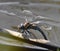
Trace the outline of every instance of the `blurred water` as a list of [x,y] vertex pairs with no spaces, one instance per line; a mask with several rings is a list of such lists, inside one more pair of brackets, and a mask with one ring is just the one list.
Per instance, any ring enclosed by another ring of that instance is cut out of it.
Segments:
[[[47,37],[52,42],[60,45],[60,36],[59,36],[60,34],[59,33],[60,33],[60,5],[56,4],[39,3],[39,4],[38,3],[30,3],[26,5],[25,4],[20,4],[18,2],[16,4],[15,3],[11,3],[11,2],[6,3],[6,4],[5,3],[1,3],[1,5],[0,5],[0,25],[2,27],[8,28],[11,29],[11,26],[14,26],[20,24],[20,23],[24,23],[25,21],[26,17],[28,21],[30,21],[30,22],[34,22],[34,21],[40,21],[40,23],[37,25],[40,26],[42,30],[44,31]],[[35,34],[36,37],[40,38],[41,36],[39,35],[39,33],[34,31],[34,33],[37,33],[37,35]],[[52,27],[52,29],[51,30],[46,30],[46,28]],[[2,40],[0,36],[0,41]],[[4,6],[3,4],[5,4]],[[25,12],[24,14],[23,12]],[[3,36],[2,38],[4,38]],[[10,40],[8,40],[9,42]],[[28,13],[28,12],[30,12]],[[40,16],[38,17],[38,16]],[[10,4],[9,3],[10,3]],[[15,4],[15,5],[14,4]],[[24,11],[25,10],[25,11]],[[44,28],[45,28],[45,29]],[[7,39],[6,40],[7,40]],[[4,40],[5,41],[5,40]]]
[[11,5],[15,4],[19,4],[19,2],[3,2],[1,3],[0,1],[0,5],[9,5],[13,4]]

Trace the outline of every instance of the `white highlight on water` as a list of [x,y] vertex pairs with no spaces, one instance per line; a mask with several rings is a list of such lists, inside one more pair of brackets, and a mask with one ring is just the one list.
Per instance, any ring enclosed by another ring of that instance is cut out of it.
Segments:
[[9,13],[8,11],[4,10],[0,10],[1,13],[4,13],[10,15],[17,15],[12,12]]
[[32,12],[28,10],[24,10],[22,11],[23,13],[32,14]]
[[19,2],[3,2],[1,3],[0,4],[1,5],[10,5],[15,4],[19,4]]

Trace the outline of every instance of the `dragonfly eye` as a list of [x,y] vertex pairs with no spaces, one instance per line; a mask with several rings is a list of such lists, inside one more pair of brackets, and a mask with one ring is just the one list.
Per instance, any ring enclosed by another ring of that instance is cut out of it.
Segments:
[[20,24],[16,27],[20,28],[22,25],[23,27],[23,23]]
[[21,26],[23,26],[22,22],[20,25]]

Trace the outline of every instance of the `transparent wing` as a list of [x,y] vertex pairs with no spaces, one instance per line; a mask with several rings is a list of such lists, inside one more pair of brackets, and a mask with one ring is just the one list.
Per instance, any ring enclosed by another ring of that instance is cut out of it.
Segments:
[[[19,18],[25,19],[25,21],[31,22],[31,23],[37,24],[37,25],[41,25],[41,24],[48,24],[49,25],[60,27],[60,22],[59,21],[53,20],[54,19],[48,18],[49,17],[37,16],[32,13],[31,11],[28,11],[28,10],[24,10],[21,12],[22,15],[19,16],[16,14],[12,12],[9,12],[5,10],[0,10],[0,12],[11,16],[15,16]],[[23,16],[22,16],[23,15]]]
[[34,20],[33,19],[32,23],[37,24],[37,25],[42,27],[43,29],[48,30],[52,30],[52,28],[53,26],[60,27],[60,22],[47,17],[37,16],[36,16]]

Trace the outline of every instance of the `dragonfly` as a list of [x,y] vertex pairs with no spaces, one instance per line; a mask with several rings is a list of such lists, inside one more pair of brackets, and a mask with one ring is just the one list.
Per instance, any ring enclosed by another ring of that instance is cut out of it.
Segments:
[[[24,39],[22,35],[22,33],[14,31],[8,29],[2,28],[5,30],[9,32],[10,34],[19,38],[22,38],[24,42],[26,42],[34,45],[41,46],[48,49],[55,50],[58,48],[60,48],[59,46],[53,44],[52,45],[50,41],[45,39],[46,40],[42,39],[43,40],[35,39],[31,39],[31,37],[28,41],[28,39]],[[51,30],[52,28],[50,24],[48,24],[47,20],[54,22],[55,21],[48,19],[50,18],[46,18],[41,16],[35,16],[34,14],[33,18],[29,19],[29,16],[28,19],[26,15],[25,17],[17,16],[14,12],[13,14],[8,12],[6,12],[2,11],[4,12],[0,11],[3,13],[14,16],[25,19],[26,22],[32,23],[37,25],[42,24],[42,25],[45,24],[50,25],[46,27],[42,26],[43,29],[47,30]],[[26,13],[27,12],[26,11],[23,11],[22,13]],[[30,12],[29,14],[33,15],[32,14],[32,13],[29,11],[27,11],[28,12]],[[55,22],[60,23],[58,21]],[[44,21],[45,19],[46,21],[47,22]],[[54,23],[53,25],[55,25]],[[34,20],[34,18],[35,18],[35,19]],[[43,32],[43,31],[42,30],[42,32]],[[45,34],[44,33],[44,35],[45,35]],[[48,46],[49,46],[49,47],[48,48]]]

